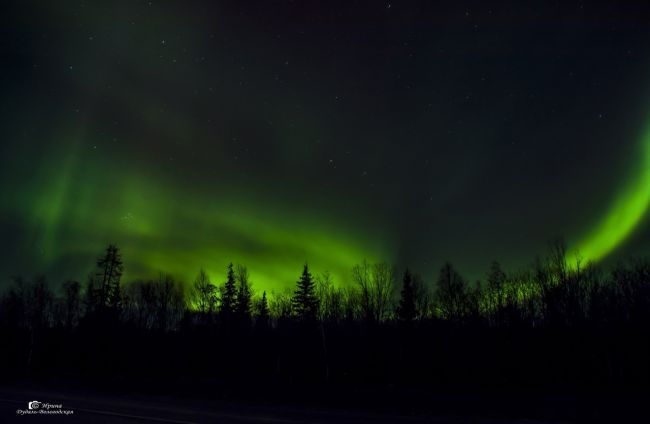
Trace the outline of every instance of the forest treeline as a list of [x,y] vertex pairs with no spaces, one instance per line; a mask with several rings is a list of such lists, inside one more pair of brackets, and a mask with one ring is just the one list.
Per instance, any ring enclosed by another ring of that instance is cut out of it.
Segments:
[[382,263],[362,262],[351,269],[351,285],[335,285],[327,273],[313,275],[307,264],[297,272],[294,289],[284,292],[255,292],[246,266],[227,264],[225,281],[215,281],[202,269],[191,284],[181,284],[165,273],[151,280],[122,282],[123,262],[119,249],[111,244],[96,262],[96,270],[84,283],[69,280],[55,290],[42,278],[14,278],[0,298],[0,331],[4,346],[0,363],[5,379],[45,379],[57,381],[89,381],[115,384],[210,388],[214,390],[233,386],[290,385],[308,382],[355,386],[399,386],[429,389],[456,387],[631,387],[650,383],[650,259],[635,259],[620,264],[607,273],[593,264],[568,263],[564,243],[553,243],[547,256],[521,271],[509,272],[494,261],[482,282],[469,283],[450,262],[442,264],[435,282],[426,282],[417,274]]
[[507,273],[496,260],[491,265],[484,280],[471,284],[448,261],[442,265],[435,283],[430,285],[407,269],[400,273],[387,262],[374,263],[362,262],[351,269],[352,285],[335,285],[328,272],[313,276],[305,263],[302,273],[298,273],[294,290],[255,293],[246,266],[227,264],[225,281],[217,283],[201,268],[191,286],[178,282],[169,274],[161,273],[157,278],[122,283],[123,263],[119,248],[111,244],[98,260],[96,273],[90,275],[85,283],[66,281],[57,289],[50,286],[44,276],[28,280],[15,276],[2,295],[0,302],[0,325],[4,328],[36,329],[54,327],[73,329],[84,322],[104,321],[146,330],[175,331],[192,326],[204,326],[275,327],[287,322],[339,323],[346,322],[384,323],[397,322],[414,324],[425,321],[439,321],[451,324],[493,327],[527,326],[533,328],[560,326],[578,326],[588,323],[646,323],[650,317],[650,261],[639,258],[620,264],[607,274],[592,264],[568,263],[564,243],[553,243],[546,260],[537,259],[529,269]]

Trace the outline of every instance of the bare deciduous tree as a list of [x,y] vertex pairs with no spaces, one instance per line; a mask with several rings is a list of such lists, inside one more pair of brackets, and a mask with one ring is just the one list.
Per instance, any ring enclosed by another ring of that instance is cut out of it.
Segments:
[[467,286],[465,281],[455,269],[451,263],[447,262],[442,267],[439,274],[438,285],[436,291],[436,297],[438,304],[439,311],[442,317],[451,321],[458,321],[466,314],[468,306],[468,299]]
[[217,292],[216,287],[212,284],[208,275],[202,267],[194,281],[193,292],[194,302],[195,306],[204,318],[210,316],[215,312],[217,303]]
[[427,319],[431,317],[433,312],[433,300],[430,287],[428,287],[419,274],[413,274],[413,283],[414,298],[416,310],[416,319],[421,320]]
[[343,316],[343,294],[341,290],[333,286],[333,284],[330,273],[326,271],[316,278],[317,290],[317,295],[320,301],[319,310],[319,318],[321,321],[336,322]]
[[243,323],[250,323],[250,318],[252,303],[253,292],[248,270],[244,265],[238,265],[236,271],[237,291],[235,309],[238,318]]
[[365,260],[359,265],[355,265],[352,270],[352,275],[353,279],[360,291],[360,306],[364,317],[367,321],[376,322],[380,322],[388,318],[391,311],[391,305],[395,275],[394,268],[386,262],[382,262],[371,265]]

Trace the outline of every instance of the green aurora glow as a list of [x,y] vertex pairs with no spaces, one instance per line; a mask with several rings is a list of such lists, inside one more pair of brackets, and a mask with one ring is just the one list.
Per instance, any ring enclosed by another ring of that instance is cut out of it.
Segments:
[[102,163],[79,162],[73,154],[58,162],[56,169],[46,170],[31,181],[31,188],[14,193],[14,200],[26,214],[27,227],[32,229],[32,238],[40,253],[41,266],[48,268],[61,262],[62,257],[85,258],[91,271],[93,257],[100,253],[108,241],[117,243],[123,251],[126,267],[125,279],[147,278],[156,276],[158,272],[168,272],[188,283],[202,266],[216,283],[221,283],[228,262],[245,264],[249,269],[254,287],[258,290],[282,289],[293,285],[303,263],[308,260],[316,272],[329,271],[336,283],[347,281],[351,266],[364,259],[375,260],[388,257],[384,246],[346,228],[342,217],[327,216],[311,211],[281,209],[272,200],[250,190],[217,189],[199,196],[175,186],[163,177],[152,180],[142,175],[131,175],[127,172],[104,174],[96,171]]
[[[645,35],[601,27],[596,19],[580,30],[543,26],[535,13],[526,26],[509,26],[510,14],[478,31],[462,7],[396,16],[381,6],[373,19],[360,19],[369,11],[348,14],[350,25],[331,25],[339,19],[329,7],[309,16],[294,15],[294,5],[249,6],[208,1],[199,8],[185,3],[53,4],[26,0],[12,5],[6,21],[7,76],[3,83],[2,115],[0,227],[5,244],[0,266],[5,285],[12,275],[46,274],[55,285],[65,278],[83,279],[108,243],[115,243],[124,251],[125,279],[154,278],[160,270],[190,283],[202,266],[220,284],[229,261],[247,265],[257,291],[293,287],[306,260],[316,273],[329,270],[337,284],[348,283],[352,265],[366,259],[410,267],[431,283],[444,260],[451,260],[469,280],[482,279],[491,259],[501,261],[505,268],[524,267],[556,235],[566,236],[570,250],[593,262],[616,256],[643,222],[650,202],[650,128],[638,139],[628,131],[640,125],[633,112],[644,108],[635,102],[645,76],[649,44]],[[626,149],[633,144],[641,149],[634,158]],[[639,247],[649,246],[640,233]],[[518,11],[527,17],[528,6]]]
[[[319,216],[312,211],[289,211],[278,208],[272,199],[265,199],[257,192],[246,197],[244,188],[237,191],[220,189],[213,198],[201,198],[163,179],[127,173],[101,175],[94,170],[101,167],[100,163],[80,162],[79,143],[72,142],[71,153],[56,160],[56,169],[46,170],[32,179],[29,189],[14,193],[14,198],[27,214],[26,219],[39,248],[42,265],[47,266],[60,260],[61,256],[86,257],[88,261],[109,241],[117,242],[123,250],[127,265],[127,279],[152,277],[159,272],[169,272],[186,282],[191,281],[197,269],[204,267],[217,283],[222,279],[226,264],[231,261],[248,265],[256,288],[270,290],[291,286],[303,262],[310,261],[320,271],[329,270],[336,282],[347,282],[351,266],[362,260],[390,260],[390,249],[376,240],[371,241],[348,228],[341,228],[342,218]],[[642,219],[650,203],[650,131],[646,131],[641,144],[644,152],[640,176],[620,192],[606,215],[575,247],[581,258],[597,262],[609,254],[629,236]],[[65,251],[61,252],[61,240],[65,240]]]
[[[577,254],[582,260],[598,262],[612,252],[631,235],[633,231],[639,224],[646,214],[650,203],[650,127],[642,135],[639,151],[640,162],[634,170],[634,175],[630,176],[630,181],[620,190],[602,219],[596,223],[588,233],[574,247]],[[573,261],[569,258],[568,263],[574,265]]]

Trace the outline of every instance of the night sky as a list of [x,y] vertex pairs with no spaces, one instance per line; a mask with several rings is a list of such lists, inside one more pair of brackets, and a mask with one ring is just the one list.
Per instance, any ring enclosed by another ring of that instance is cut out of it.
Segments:
[[558,236],[585,258],[610,263],[625,257],[650,253],[650,109],[650,5],[643,1],[449,2],[297,2],[140,1],[108,2],[27,1],[3,2],[1,13],[0,182],[1,285],[10,281],[10,276],[45,274],[54,283],[70,277],[83,281],[107,243],[116,243],[123,250],[126,279],[153,277],[163,270],[189,282],[203,265],[217,283],[223,280],[228,262],[247,264],[256,290],[293,286],[306,260],[315,272],[330,270],[336,283],[348,283],[351,266],[365,259],[408,266],[431,282],[444,260],[451,260],[468,279],[482,278],[492,259],[512,270],[528,265]]

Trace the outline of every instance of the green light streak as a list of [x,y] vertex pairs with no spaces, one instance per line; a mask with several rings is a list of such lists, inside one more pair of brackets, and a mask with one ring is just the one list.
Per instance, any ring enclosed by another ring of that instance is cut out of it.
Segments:
[[186,283],[191,283],[201,267],[207,270],[213,282],[219,284],[225,280],[226,266],[230,261],[248,266],[254,290],[276,290],[294,286],[304,262],[308,261],[315,272],[329,271],[337,284],[348,283],[351,267],[364,259],[375,261],[387,258],[384,241],[374,240],[365,233],[370,227],[362,228],[351,222],[350,211],[344,215],[320,212],[315,202],[308,202],[306,207],[295,206],[285,194],[276,199],[272,194],[266,195],[250,187],[228,187],[227,182],[209,189],[154,173],[149,175],[133,166],[116,166],[110,157],[104,156],[93,160],[71,139],[71,147],[64,157],[48,156],[52,164],[40,168],[23,187],[14,189],[12,209],[19,208],[32,235],[31,243],[42,271],[60,268],[66,259],[76,267],[68,277],[81,279],[93,269],[95,258],[108,243],[116,243],[122,250],[125,263],[125,280],[156,277],[159,272],[167,272]]
[[[596,262],[604,258],[621,244],[631,233],[647,212],[650,201],[650,128],[644,134],[641,141],[641,168],[632,183],[628,184],[616,199],[607,213],[597,224],[588,235],[577,244],[577,251],[584,260]],[[569,260],[569,264],[573,263]]]

